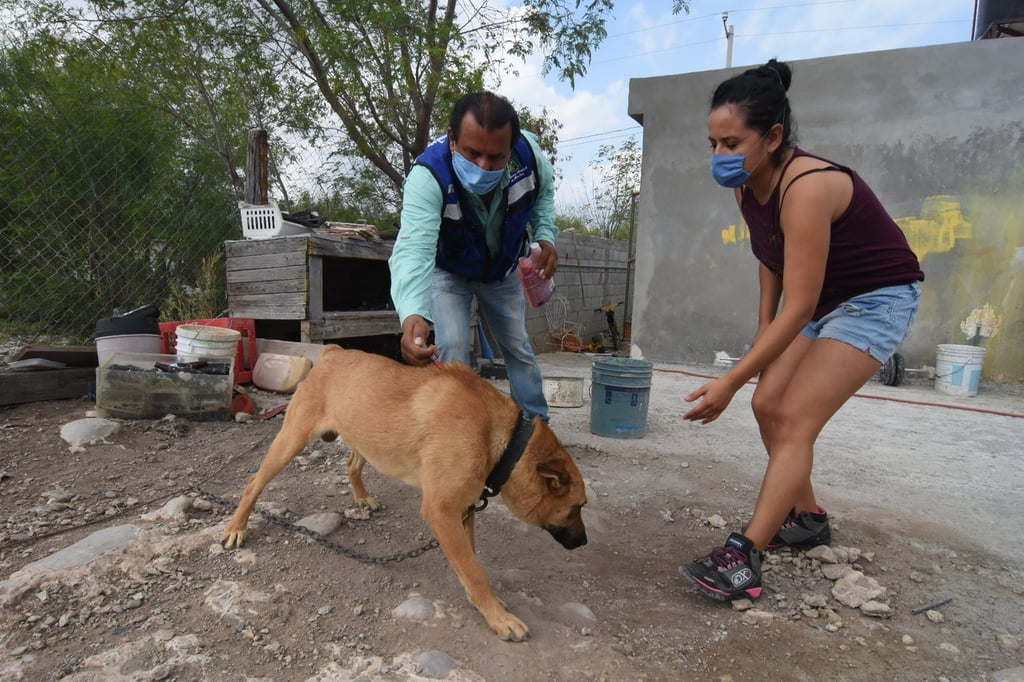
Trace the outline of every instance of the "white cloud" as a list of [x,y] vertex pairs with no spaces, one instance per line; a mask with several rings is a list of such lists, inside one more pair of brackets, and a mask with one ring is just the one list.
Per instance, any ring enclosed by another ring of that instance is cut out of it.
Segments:
[[545,106],[550,114],[564,126],[559,132],[561,162],[558,169],[563,178],[555,198],[561,208],[579,203],[593,182],[588,166],[601,144],[617,144],[622,135],[602,136],[591,140],[588,136],[607,131],[636,127],[636,123],[625,113],[628,96],[628,80],[594,81],[602,88],[599,92],[579,86],[574,92],[551,76],[542,76],[542,58],[534,56],[516,66],[517,75],[503,76],[499,83],[487,83],[494,89],[517,104],[539,113]]

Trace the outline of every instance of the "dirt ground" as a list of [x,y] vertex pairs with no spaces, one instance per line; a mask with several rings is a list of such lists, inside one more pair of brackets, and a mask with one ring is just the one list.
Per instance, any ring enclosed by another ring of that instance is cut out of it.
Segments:
[[[412,553],[431,539],[418,513],[419,493],[367,469],[367,484],[385,508],[366,519],[351,511],[342,444],[314,444],[274,481],[261,498],[261,508],[298,520],[339,521],[327,545],[254,514],[245,547],[224,552],[217,541],[231,511],[216,499],[237,500],[283,418],[248,423],[126,419],[108,440],[72,451],[59,435],[62,425],[84,417],[95,405],[86,399],[19,405],[0,412],[0,678],[8,680],[609,680],[1024,680],[1024,551],[1020,542],[1024,496],[1024,393],[1019,386],[984,386],[975,398],[946,397],[920,376],[897,388],[872,382],[838,414],[820,438],[814,484],[833,517],[834,551],[772,554],[765,575],[766,597],[739,607],[708,601],[678,576],[678,566],[741,528],[751,511],[764,465],[746,387],[719,421],[706,427],[682,422],[683,397],[718,368],[657,365],[652,380],[646,435],[639,439],[606,438],[590,433],[590,406],[553,408],[551,423],[587,478],[589,545],[567,552],[546,533],[514,520],[498,501],[477,517],[477,548],[501,598],[532,628],[528,642],[499,642],[467,599],[439,549],[391,563],[365,563],[348,555],[383,557]],[[121,547],[78,564],[55,569],[34,563],[107,529],[122,534]],[[591,378],[591,357],[548,353],[540,358],[547,377]],[[280,394],[255,393],[262,410],[285,402]]]

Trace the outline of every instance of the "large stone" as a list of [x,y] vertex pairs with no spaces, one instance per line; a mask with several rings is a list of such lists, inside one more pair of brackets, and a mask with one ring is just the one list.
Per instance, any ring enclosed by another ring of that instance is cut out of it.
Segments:
[[392,611],[392,615],[397,618],[404,618],[413,620],[424,621],[430,620],[436,616],[436,608],[431,600],[421,596],[414,595],[409,598]]
[[305,528],[322,536],[326,536],[338,529],[342,522],[343,518],[341,514],[336,512],[318,512],[305,517],[296,523],[296,525]]
[[106,528],[98,531],[67,547],[39,560],[26,565],[0,584],[0,605],[6,605],[30,586],[51,572],[85,565],[104,555],[120,549],[135,540],[139,528],[129,524]]
[[991,679],[995,682],[1024,682],[1024,665],[1012,668],[1005,669],[992,673]]
[[441,679],[446,678],[451,671],[456,668],[456,663],[445,653],[435,650],[422,652],[416,659],[416,672],[425,677],[435,679]]
[[840,578],[834,585],[832,591],[833,597],[842,604],[851,608],[858,608],[864,603],[878,598],[885,594],[886,588],[880,585],[875,579],[865,575],[860,571],[855,570]]
[[82,450],[84,445],[98,443],[106,443],[108,437],[118,432],[121,424],[104,418],[91,417],[73,421],[63,425],[60,430],[61,438],[71,446],[72,451],[77,452]]

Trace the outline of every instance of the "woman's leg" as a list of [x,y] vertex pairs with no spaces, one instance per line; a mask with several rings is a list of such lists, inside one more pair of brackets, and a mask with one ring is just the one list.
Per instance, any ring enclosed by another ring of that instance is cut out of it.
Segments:
[[[723,601],[744,597],[758,599],[763,591],[761,577],[762,551],[768,547],[790,510],[807,504],[809,512],[818,511],[810,483],[814,444],[822,428],[841,406],[860,388],[903,341],[912,323],[919,303],[920,286],[916,283],[880,289],[851,299],[812,325],[763,373],[755,394],[754,409],[770,457],[751,521],[743,534],[731,533],[725,544],[681,567],[679,571],[707,595]],[[813,536],[828,529],[827,520],[822,520],[823,531],[806,528]]]
[[[751,404],[765,448],[770,458],[771,454],[769,446],[776,428],[775,423],[776,417],[782,404],[782,398],[794,374],[811,347],[814,339],[801,333],[780,356],[760,374]],[[793,508],[796,512],[807,511],[817,511],[818,507],[809,476],[795,500]]]
[[768,430],[766,447],[771,455],[751,521],[745,533],[757,549],[764,550],[800,497],[809,493],[813,458],[813,445],[820,431],[835,413],[879,368],[879,362],[874,357],[843,342],[827,338],[820,338],[810,342],[810,347],[800,360],[778,401]]

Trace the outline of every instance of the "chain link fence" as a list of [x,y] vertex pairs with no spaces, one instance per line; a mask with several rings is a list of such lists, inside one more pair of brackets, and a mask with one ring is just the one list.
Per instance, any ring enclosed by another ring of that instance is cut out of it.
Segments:
[[[154,127],[138,127],[137,112],[121,122],[116,106],[77,111],[71,121],[54,115],[34,118],[31,125],[9,125],[0,140],[0,313],[0,363],[19,347],[32,344],[63,345],[92,344],[98,320],[110,317],[115,310],[155,305],[162,321],[219,317],[228,312],[224,263],[224,241],[244,238],[238,201],[244,190],[235,186],[214,153],[190,146]],[[586,340],[603,328],[604,320],[593,308],[626,298],[626,243],[565,233],[558,246],[563,255],[558,288],[567,315],[579,325]],[[385,219],[373,220],[351,209],[330,184],[331,169],[321,153],[307,147],[274,163],[277,154],[271,153],[269,197],[285,211],[314,206],[324,218],[376,223],[385,230],[398,225]],[[538,344],[548,343],[550,322],[539,309],[530,314],[526,323]]]
[[213,164],[183,158],[183,146],[151,129],[117,125],[118,112],[101,108],[68,116],[35,117],[7,127],[0,140],[0,341],[8,347],[32,343],[90,343],[97,320],[110,316],[114,308],[132,308],[152,303],[162,310],[164,319],[189,319],[214,315],[224,309],[222,241],[240,238],[240,222],[234,191],[220,179]]

